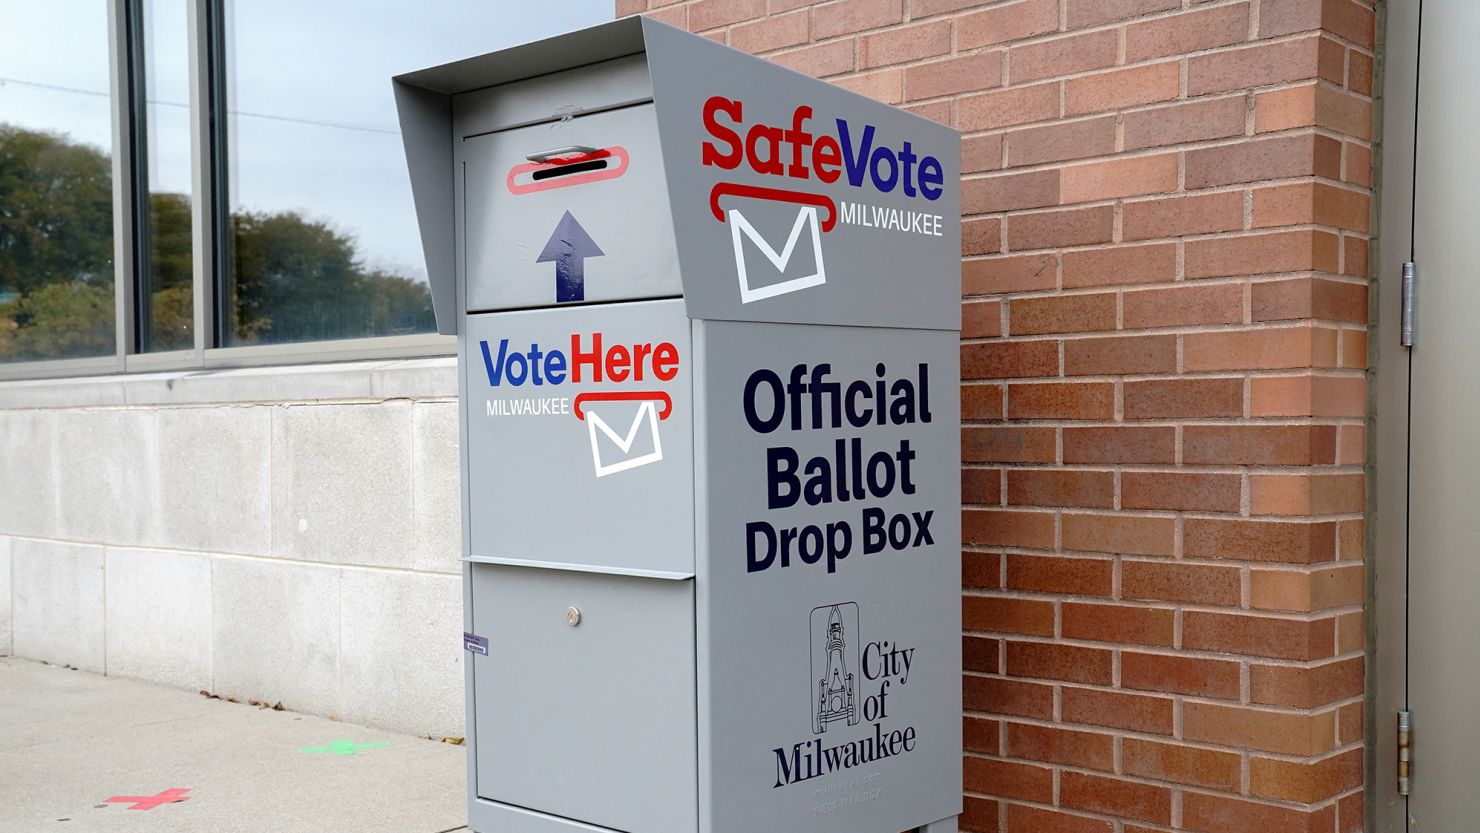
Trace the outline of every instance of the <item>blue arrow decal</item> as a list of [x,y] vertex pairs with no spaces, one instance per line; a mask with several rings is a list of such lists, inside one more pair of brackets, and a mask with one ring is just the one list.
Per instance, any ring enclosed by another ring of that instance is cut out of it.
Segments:
[[561,303],[584,301],[584,258],[604,256],[604,254],[570,212],[566,211],[535,262],[540,263],[554,261],[556,278],[556,300]]

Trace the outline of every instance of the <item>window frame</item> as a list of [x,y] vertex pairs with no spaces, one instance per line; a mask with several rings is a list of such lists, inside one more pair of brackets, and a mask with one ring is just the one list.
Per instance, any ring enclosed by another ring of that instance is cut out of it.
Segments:
[[112,144],[115,328],[115,350],[108,356],[0,363],[0,380],[78,377],[117,374],[447,356],[456,354],[456,337],[430,333],[223,347],[218,336],[222,314],[219,300],[226,273],[224,235],[229,233],[229,214],[222,198],[227,172],[225,107],[224,0],[187,0],[192,187],[191,203],[193,348],[149,353],[140,348],[138,321],[140,292],[147,291],[139,257],[148,228],[147,217],[140,216],[145,183],[138,177],[144,138],[141,18],[144,0],[107,0]]

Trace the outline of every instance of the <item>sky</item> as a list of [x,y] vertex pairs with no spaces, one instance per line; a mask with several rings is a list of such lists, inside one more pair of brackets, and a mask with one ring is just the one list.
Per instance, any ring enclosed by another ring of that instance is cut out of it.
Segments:
[[[424,280],[425,272],[389,78],[398,73],[491,51],[612,19],[614,0],[313,0],[225,0],[228,128],[229,190],[232,211],[296,211],[354,237],[367,265]],[[49,130],[106,150],[111,144],[106,3],[101,0],[0,0],[0,122]],[[143,0],[151,191],[186,192],[190,187],[187,0]]]

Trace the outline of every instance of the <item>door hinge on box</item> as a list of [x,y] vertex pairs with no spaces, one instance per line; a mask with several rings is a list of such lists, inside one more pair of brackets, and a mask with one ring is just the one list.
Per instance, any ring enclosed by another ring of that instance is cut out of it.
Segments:
[[1400,325],[1400,342],[1402,346],[1409,347],[1413,346],[1415,329],[1414,324],[1416,265],[1413,261],[1403,263],[1402,269],[1402,301]]
[[1407,710],[1399,710],[1397,714],[1397,779],[1398,795],[1408,796],[1410,792],[1411,774],[1411,754],[1412,744],[1411,713]]

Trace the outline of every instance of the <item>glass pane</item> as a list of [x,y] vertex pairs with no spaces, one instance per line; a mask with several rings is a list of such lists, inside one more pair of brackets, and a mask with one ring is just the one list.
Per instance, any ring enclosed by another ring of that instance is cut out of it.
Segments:
[[110,355],[115,352],[115,314],[113,252],[112,146],[107,8],[104,0],[0,0],[0,362]]
[[193,347],[192,234],[191,218],[192,178],[189,93],[188,0],[146,0],[142,5],[145,123],[144,139],[146,186],[148,195],[147,234],[142,242],[146,265],[142,272],[144,296],[139,299],[141,344],[144,351],[189,349]]
[[389,78],[396,73],[485,52],[612,18],[612,0],[562,0],[558,15],[542,0],[449,0],[429,5],[393,0],[336,0],[306,4],[292,0],[227,0],[226,33],[230,236],[222,345],[258,344],[430,332],[435,326]]

